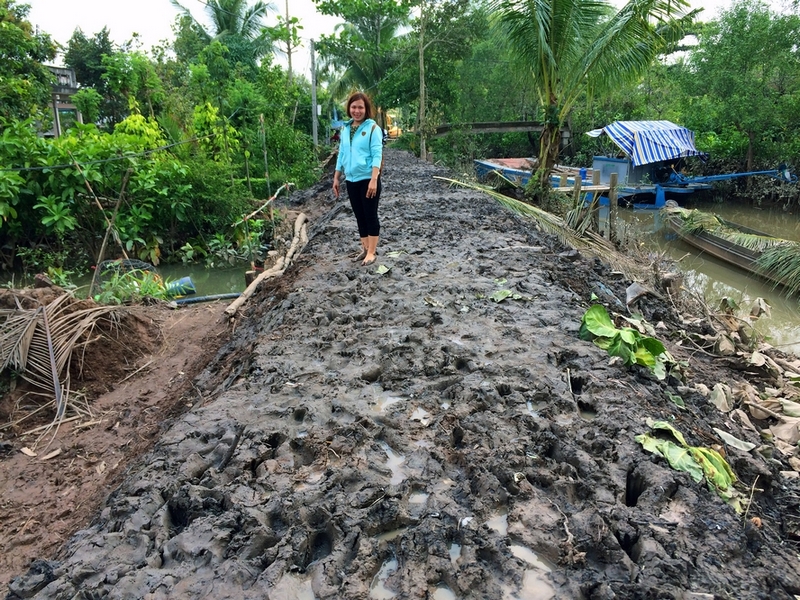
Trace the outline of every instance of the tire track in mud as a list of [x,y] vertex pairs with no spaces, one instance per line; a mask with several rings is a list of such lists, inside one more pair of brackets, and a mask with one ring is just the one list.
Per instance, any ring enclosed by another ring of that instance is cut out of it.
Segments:
[[[444,171],[390,150],[381,210],[383,233],[377,264],[367,269],[348,260],[357,243],[352,212],[330,203],[325,186],[293,197],[316,208],[319,220],[284,292],[264,291],[241,328],[243,339],[255,340],[235,379],[171,426],[147,460],[136,466],[91,527],[77,534],[56,561],[42,561],[12,583],[9,597],[62,598],[536,598],[789,598],[800,591],[796,557],[776,539],[749,529],[716,495],[646,455],[632,437],[645,430],[645,417],[668,418],[674,413],[660,383],[642,372],[622,370],[594,345],[578,341],[577,330],[594,282],[608,279],[607,289],[621,289],[598,260],[561,256],[558,244],[479,194],[451,189],[431,177]],[[747,456],[734,457],[769,490],[777,468]],[[499,302],[491,297],[504,289],[516,295]]]

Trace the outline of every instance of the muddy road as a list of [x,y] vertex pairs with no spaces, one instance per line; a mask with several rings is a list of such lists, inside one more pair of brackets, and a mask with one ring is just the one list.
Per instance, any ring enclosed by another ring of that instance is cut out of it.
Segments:
[[[651,297],[640,307],[678,360],[686,361],[684,381],[659,381],[642,367],[626,368],[577,333],[593,294],[623,313],[627,281],[598,259],[569,253],[555,240],[479,193],[452,188],[432,177],[449,173],[402,152],[388,150],[381,212],[383,229],[377,264],[364,268],[349,259],[358,246],[350,207],[331,200],[329,181],[291,196],[292,208],[310,215],[309,242],[284,279],[266,286],[246,304],[229,343],[194,383],[203,399],[171,424],[145,459],[135,463],[88,528],[78,531],[56,557],[43,556],[10,584],[8,598],[397,599],[791,599],[800,593],[796,533],[800,486],[783,454],[724,448],[745,499],[753,495],[747,514],[738,514],[706,486],[644,450],[634,437],[648,431],[647,418],[671,422],[694,445],[721,444],[714,427],[761,446],[758,432],[746,430],[711,403],[704,389],[750,376],[710,356],[670,344],[671,334],[687,325],[668,302]],[[679,410],[666,392],[681,395],[687,407]]]

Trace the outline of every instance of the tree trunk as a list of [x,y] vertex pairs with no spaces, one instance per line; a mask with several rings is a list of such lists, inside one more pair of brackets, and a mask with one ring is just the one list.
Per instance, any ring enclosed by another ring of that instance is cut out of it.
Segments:
[[419,48],[418,52],[419,58],[420,84],[419,97],[418,130],[420,138],[420,157],[423,161],[427,160],[426,137],[426,98],[425,89],[424,40],[425,18],[425,5],[424,0],[420,6],[420,19]]
[[537,168],[534,186],[539,189],[533,189],[535,196],[540,197],[550,188],[550,176],[558,160],[560,140],[560,127],[558,123],[546,122],[541,133]]

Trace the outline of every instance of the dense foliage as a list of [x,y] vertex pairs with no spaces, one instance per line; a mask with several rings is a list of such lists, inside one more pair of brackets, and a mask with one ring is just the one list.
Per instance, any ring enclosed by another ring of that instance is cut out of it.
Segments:
[[[638,0],[620,7],[605,0],[496,0],[315,0],[319,11],[340,18],[344,22],[317,42],[317,99],[322,108],[320,139],[328,140],[326,122],[353,88],[369,92],[381,110],[379,117],[404,130],[398,144],[424,153],[425,143],[437,158],[465,167],[476,157],[538,155],[546,169],[557,161],[586,166],[595,153],[614,152],[605,138],[589,138],[582,133],[616,120],[669,119],[696,131],[698,147],[711,153],[713,168],[757,170],[797,164],[800,95],[799,18],[796,7],[780,13],[759,0],[739,0],[716,16],[688,12],[684,2]],[[271,223],[259,222],[242,229],[241,218],[287,181],[302,186],[314,181],[324,149],[312,147],[312,89],[304,74],[290,73],[273,62],[273,52],[294,52],[309,41],[300,37],[304,15],[274,15],[272,4],[253,0],[215,0],[206,4],[209,20],[201,23],[185,7],[174,23],[174,41],[145,53],[130,43],[117,47],[107,29],[89,35],[77,29],[64,48],[64,63],[75,70],[81,89],[73,99],[85,119],[57,140],[40,137],[48,125],[51,76],[43,65],[54,59],[55,46],[46,33],[34,33],[27,19],[28,7],[13,0],[0,0],[0,248],[3,268],[57,268],[96,261],[101,240],[112,218],[114,235],[107,255],[126,255],[154,262],[236,257],[268,243]],[[545,134],[474,134],[458,126],[475,122],[530,120],[546,124]],[[573,131],[568,146],[560,147],[553,134],[563,127]],[[453,126],[447,137],[435,137],[436,127],[447,122]],[[797,203],[797,192],[780,192],[783,204]]]

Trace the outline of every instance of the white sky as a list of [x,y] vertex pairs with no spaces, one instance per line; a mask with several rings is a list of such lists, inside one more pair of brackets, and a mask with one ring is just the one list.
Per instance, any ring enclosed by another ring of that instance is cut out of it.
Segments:
[[[145,51],[162,40],[173,40],[171,26],[178,12],[168,0],[21,0],[17,3],[28,3],[31,7],[29,18],[31,23],[50,35],[59,43],[66,45],[74,30],[80,27],[88,38],[99,32],[104,26],[108,27],[111,39],[118,44],[128,41],[134,33],[138,33]],[[312,0],[271,0],[279,12],[285,16],[287,4],[290,16],[298,17],[303,28],[300,33],[304,45],[293,58],[293,71],[305,73],[310,80],[310,57],[308,48],[310,39],[318,39],[320,35],[332,33],[338,19],[319,14]],[[727,8],[733,0],[691,0],[692,7],[704,7],[703,19],[710,20],[715,16],[720,8]],[[204,0],[181,0],[181,4],[189,9],[201,22],[205,22]],[[271,13],[267,24],[275,25],[277,13]],[[279,64],[287,65],[285,60],[278,59]]]
[[[173,40],[173,35],[171,27],[178,13],[169,0],[19,0],[19,4],[26,3],[30,5],[29,20],[43,32],[47,33],[64,46],[78,27],[90,38],[107,26],[112,40],[119,44],[131,39],[133,33],[139,33],[144,51],[163,40]],[[293,71],[305,73],[310,80],[309,39],[318,39],[322,33],[332,33],[338,19],[317,13],[313,0],[271,0],[282,16],[286,15],[287,1],[290,17],[300,18],[302,46],[292,58]],[[180,0],[181,4],[190,10],[201,23],[206,23],[205,3],[201,0]],[[270,26],[277,23],[277,12],[271,12],[267,22]],[[277,59],[280,64],[286,65],[285,59]]]

